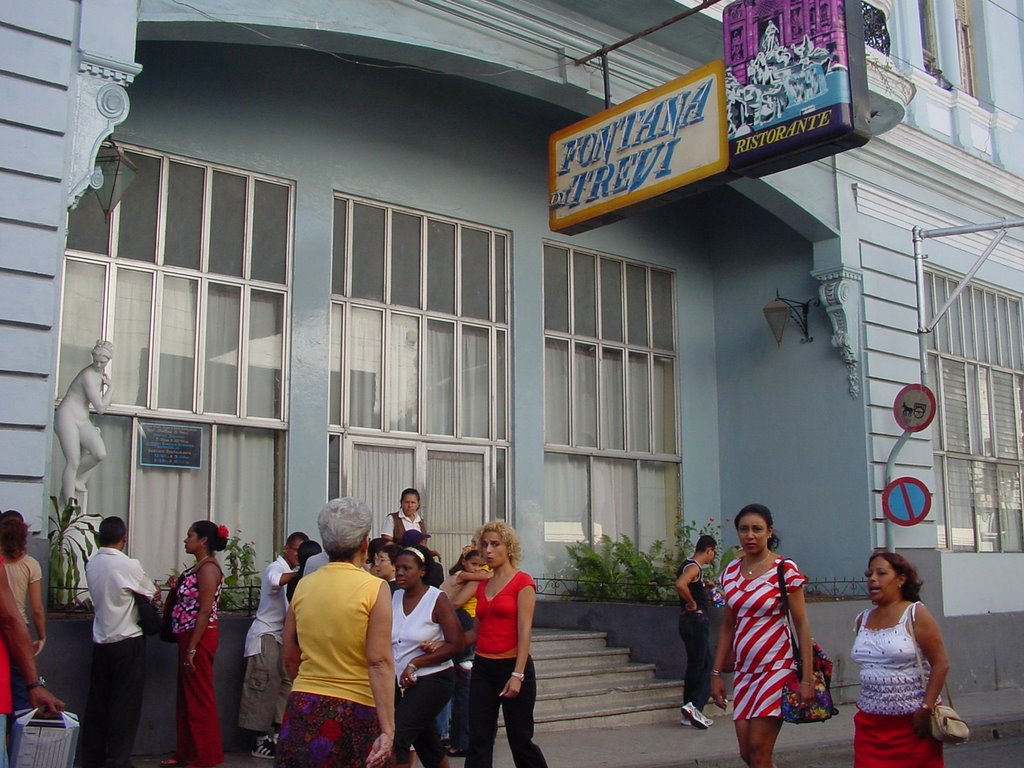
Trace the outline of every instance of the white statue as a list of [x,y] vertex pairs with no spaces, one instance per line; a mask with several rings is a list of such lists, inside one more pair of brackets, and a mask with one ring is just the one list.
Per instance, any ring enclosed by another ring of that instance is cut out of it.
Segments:
[[113,395],[110,379],[105,372],[106,366],[113,356],[113,344],[105,340],[98,340],[91,353],[93,362],[76,375],[56,411],[54,423],[54,429],[66,460],[61,486],[61,502],[65,503],[70,499],[85,491],[89,475],[106,456],[106,450],[99,429],[91,423],[89,407],[93,408],[97,414],[103,414],[110,405]]

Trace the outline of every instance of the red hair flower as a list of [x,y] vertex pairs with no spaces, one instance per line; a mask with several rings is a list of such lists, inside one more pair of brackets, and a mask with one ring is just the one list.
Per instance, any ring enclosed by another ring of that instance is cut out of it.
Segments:
[[224,524],[219,525],[217,530],[218,536],[223,538],[228,539],[230,535],[230,531]]

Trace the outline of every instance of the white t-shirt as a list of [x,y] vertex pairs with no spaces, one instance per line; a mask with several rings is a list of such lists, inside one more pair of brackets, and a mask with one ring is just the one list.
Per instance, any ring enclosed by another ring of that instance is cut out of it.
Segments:
[[260,590],[260,601],[254,620],[247,633],[244,651],[245,658],[259,654],[261,649],[260,639],[263,634],[273,634],[278,643],[282,642],[283,630],[287,604],[286,592],[281,583],[281,576],[293,571],[283,556],[279,556],[276,560],[270,563],[263,572]]
[[154,597],[157,591],[156,587],[146,574],[138,560],[131,559],[120,550],[112,547],[100,547],[88,561],[86,571],[89,591],[94,605],[93,641],[98,644],[111,643],[141,635],[141,630],[138,624],[138,613],[132,593],[137,593],[149,598]]

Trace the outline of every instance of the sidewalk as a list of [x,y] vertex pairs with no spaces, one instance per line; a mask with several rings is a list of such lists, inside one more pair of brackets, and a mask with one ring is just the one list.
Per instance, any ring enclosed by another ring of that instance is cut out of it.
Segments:
[[[612,728],[602,728],[541,732],[535,737],[552,768],[743,768],[730,719],[717,719],[714,726],[704,731],[671,723]],[[779,768],[813,768],[814,756],[829,756],[852,755],[854,705],[840,706],[840,714],[826,723],[784,726],[776,749],[776,762]],[[1024,689],[1007,689],[999,691],[958,695],[956,699],[957,710],[972,727],[972,740],[989,740],[998,736],[1004,738],[1024,734]],[[230,753],[224,765],[234,768],[269,768],[272,762],[251,757],[246,753]],[[505,739],[500,737],[495,749],[494,768],[514,768]],[[148,757],[135,759],[136,768],[155,768],[159,759]],[[463,759],[451,759],[451,768],[461,768]]]

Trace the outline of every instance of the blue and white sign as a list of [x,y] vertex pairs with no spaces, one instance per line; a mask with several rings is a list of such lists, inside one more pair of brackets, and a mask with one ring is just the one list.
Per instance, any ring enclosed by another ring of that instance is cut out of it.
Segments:
[[882,501],[884,514],[890,521],[898,525],[910,527],[921,522],[927,517],[930,510],[932,501],[932,494],[924,483],[916,478],[907,476],[898,478],[889,483],[883,491]]

